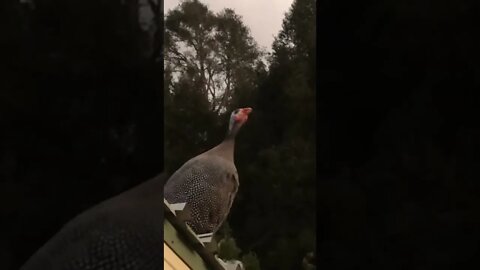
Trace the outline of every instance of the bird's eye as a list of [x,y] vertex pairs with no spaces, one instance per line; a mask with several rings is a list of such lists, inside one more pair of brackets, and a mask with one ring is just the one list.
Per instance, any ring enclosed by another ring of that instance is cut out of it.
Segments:
[[237,114],[239,110],[237,108],[234,112],[234,114]]

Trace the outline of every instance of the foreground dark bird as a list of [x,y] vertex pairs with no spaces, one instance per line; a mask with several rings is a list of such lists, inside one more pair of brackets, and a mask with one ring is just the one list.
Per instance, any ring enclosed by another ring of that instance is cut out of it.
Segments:
[[139,269],[152,270],[163,269],[163,201],[162,197],[166,176],[162,174],[134,188],[103,202],[79,215],[68,223],[48,242],[35,253],[20,270],[70,270],[103,269],[120,270]]
[[248,116],[252,110],[251,108],[241,108],[232,112],[227,135],[223,141],[215,147],[189,160],[172,175],[167,182],[164,192],[165,198],[170,204],[181,203],[186,203],[185,207],[183,211],[184,220],[193,230],[196,234],[214,233],[218,230],[228,215],[239,186],[239,180],[236,168],[234,162],[234,149],[235,137],[240,129],[248,120]]

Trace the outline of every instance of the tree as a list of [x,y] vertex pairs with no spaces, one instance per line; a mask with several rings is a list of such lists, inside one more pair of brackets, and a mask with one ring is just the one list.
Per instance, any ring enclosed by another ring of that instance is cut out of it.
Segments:
[[[315,125],[314,121],[315,107],[314,69],[315,0],[298,0],[293,3],[283,22],[283,28],[275,40],[267,74],[260,82],[255,97],[255,114],[252,118],[247,136],[257,141],[247,146],[239,146],[237,167],[242,173],[242,179],[246,179],[239,192],[239,200],[232,216],[231,225],[239,241],[239,246],[245,250],[253,250],[259,257],[262,268],[270,269],[301,269],[302,261],[306,254],[315,250]],[[249,213],[241,215],[236,213]]]
[[[174,160],[167,168],[178,168],[181,160],[186,161],[186,159],[219,142],[225,134],[228,117],[233,105],[238,104],[241,96],[250,95],[255,87],[261,52],[240,17],[232,10],[226,9],[216,14],[210,11],[208,7],[196,0],[182,2],[177,8],[170,11],[165,18],[165,58],[164,65],[166,110],[166,153],[176,153]],[[186,125],[192,128],[186,128],[179,123]],[[196,143],[189,145],[188,141]]]
[[165,56],[165,66],[171,68],[176,80],[182,73],[189,74],[194,86],[206,96],[210,102],[212,111],[218,114],[228,109],[236,86],[240,86],[242,81],[252,77],[261,52],[240,17],[232,10],[226,9],[217,14],[213,14],[205,5],[195,0],[183,2],[175,9],[168,13],[165,22],[166,30],[165,45],[166,49]]
[[217,14],[216,23],[216,30],[215,39],[218,43],[217,50],[219,66],[223,75],[223,93],[219,99],[219,104],[220,108],[234,109],[234,104],[239,102],[231,102],[235,94],[243,94],[246,92],[250,92],[256,87],[255,83],[256,75],[254,72],[258,70],[262,62],[260,58],[262,54],[253,38],[250,35],[249,29],[243,24],[240,16],[230,9],[225,9]]

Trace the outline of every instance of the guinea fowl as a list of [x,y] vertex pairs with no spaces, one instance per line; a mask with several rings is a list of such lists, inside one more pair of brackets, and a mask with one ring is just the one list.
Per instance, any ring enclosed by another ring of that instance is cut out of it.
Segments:
[[162,174],[136,187],[106,201],[82,213],[68,223],[49,241],[42,247],[24,264],[20,270],[73,270],[96,269],[129,270],[136,269],[153,270],[162,269],[163,261],[162,251],[163,247],[163,204],[162,195],[166,177]]
[[220,144],[205,152],[189,160],[175,172],[172,175],[167,182],[164,189],[164,197],[171,204],[182,203],[186,203],[184,210],[183,219],[193,230],[197,234],[215,233],[226,219],[231,207],[239,186],[239,180],[236,168],[234,162],[234,151],[235,137],[240,129],[246,122],[252,110],[251,108],[241,108],[232,112],[226,137]]

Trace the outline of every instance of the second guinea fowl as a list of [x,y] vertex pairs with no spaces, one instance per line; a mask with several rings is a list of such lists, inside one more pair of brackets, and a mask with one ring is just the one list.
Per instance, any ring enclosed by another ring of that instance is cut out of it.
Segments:
[[172,175],[167,182],[164,189],[164,197],[170,204],[181,203],[186,203],[184,211],[185,221],[193,230],[196,234],[215,233],[226,219],[231,207],[239,186],[239,180],[236,168],[234,162],[234,153],[235,137],[240,129],[246,122],[252,110],[251,108],[241,108],[232,112],[230,117],[228,131],[226,137],[220,144],[209,150],[189,160]]

